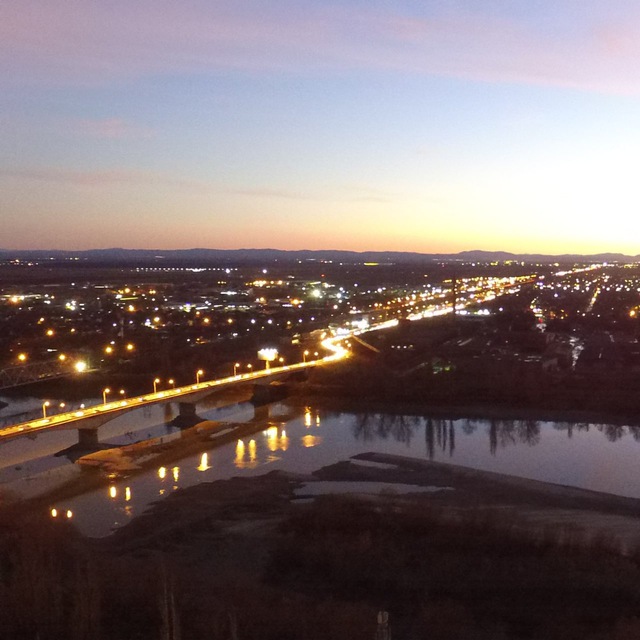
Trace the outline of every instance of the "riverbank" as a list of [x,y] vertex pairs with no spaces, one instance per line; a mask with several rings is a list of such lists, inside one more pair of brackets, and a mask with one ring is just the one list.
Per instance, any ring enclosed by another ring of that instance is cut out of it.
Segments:
[[312,406],[317,409],[335,412],[374,413],[394,415],[421,416],[443,419],[512,420],[585,424],[606,424],[640,426],[640,415],[624,415],[606,412],[555,409],[551,410],[527,407],[491,404],[459,405],[435,405],[427,403],[402,401],[381,401],[329,395],[322,393],[307,393],[303,392],[287,398],[287,402],[301,407]]
[[[369,452],[301,475],[274,471],[254,478],[239,477],[202,484],[174,493],[107,538],[94,542],[99,549],[123,558],[155,557],[160,553],[183,572],[185,584],[206,584],[207,594],[231,593],[228,606],[243,607],[233,584],[260,595],[245,612],[247,624],[268,624],[255,613],[255,601],[289,602],[294,594],[313,603],[362,604],[371,607],[372,618],[378,605],[390,611],[395,630],[404,637],[414,637],[410,631],[424,624],[433,638],[585,638],[603,640],[611,629],[638,609],[629,597],[637,592],[637,551],[640,546],[640,500],[631,499],[409,457]],[[279,619],[290,621],[308,605],[301,602],[295,613],[274,605]],[[562,635],[570,621],[577,635]],[[490,631],[473,636],[482,625]],[[501,636],[501,625],[511,631]]]

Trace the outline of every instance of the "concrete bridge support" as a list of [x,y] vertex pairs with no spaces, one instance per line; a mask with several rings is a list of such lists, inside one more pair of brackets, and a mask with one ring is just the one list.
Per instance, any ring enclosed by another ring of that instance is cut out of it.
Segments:
[[179,406],[179,416],[191,418],[196,416],[196,404],[188,402],[180,402],[178,406]]
[[78,428],[78,444],[82,447],[88,449],[98,448],[98,428]]

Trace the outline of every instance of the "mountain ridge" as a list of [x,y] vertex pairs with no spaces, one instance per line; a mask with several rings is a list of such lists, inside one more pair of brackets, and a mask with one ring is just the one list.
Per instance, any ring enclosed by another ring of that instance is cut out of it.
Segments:
[[521,254],[503,251],[469,250],[456,253],[429,253],[394,251],[356,251],[327,249],[323,250],[287,250],[268,248],[214,249],[202,248],[180,249],[128,249],[116,247],[101,249],[75,250],[18,250],[0,249],[0,260],[19,259],[34,259],[38,260],[51,259],[76,259],[95,262],[119,262],[175,260],[181,262],[201,261],[206,262],[251,262],[268,260],[273,261],[302,261],[325,260],[351,262],[414,263],[427,262],[491,262],[518,261],[533,263],[619,262],[631,262],[640,260],[640,255],[631,256],[620,253],[609,252],[594,254]]

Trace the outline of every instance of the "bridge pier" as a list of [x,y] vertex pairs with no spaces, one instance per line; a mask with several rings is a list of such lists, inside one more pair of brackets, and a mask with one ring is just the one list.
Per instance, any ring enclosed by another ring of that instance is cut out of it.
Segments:
[[78,444],[87,449],[93,448],[98,446],[98,429],[82,428],[78,428]]
[[184,402],[178,402],[178,415],[166,423],[181,429],[184,429],[192,427],[203,420],[196,413],[196,403]]
[[251,420],[253,422],[266,422],[270,420],[270,404],[254,405],[254,414]]
[[179,412],[179,416],[188,417],[196,417],[196,404],[187,402],[178,402]]

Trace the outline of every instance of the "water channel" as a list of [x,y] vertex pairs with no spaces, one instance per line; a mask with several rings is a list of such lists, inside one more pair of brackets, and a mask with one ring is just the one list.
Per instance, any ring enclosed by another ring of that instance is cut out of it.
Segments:
[[[377,451],[433,460],[630,497],[640,498],[640,427],[512,420],[446,420],[420,416],[400,416],[354,413],[329,413],[309,406],[303,410],[282,403],[271,406],[271,418],[267,427],[230,444],[203,450],[171,464],[118,480],[54,506],[62,513],[71,512],[77,527],[87,535],[101,537],[142,513],[153,503],[181,488],[238,475],[256,475],[277,469],[306,473],[362,452]],[[28,497],[85,472],[63,456],[54,454],[76,442],[75,432],[56,432],[0,444],[0,490]],[[180,438],[180,431],[165,424],[175,415],[176,405],[158,405],[124,415],[100,428],[100,441],[123,445],[147,437]],[[254,409],[248,402],[220,408],[206,401],[198,405],[197,414],[205,419],[238,422],[251,420]]]

